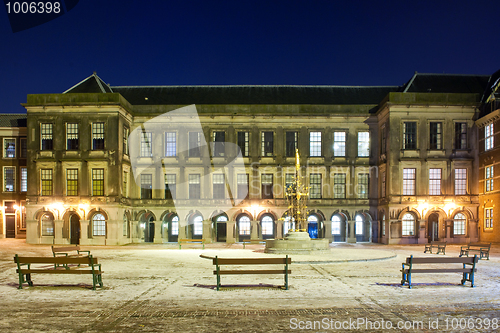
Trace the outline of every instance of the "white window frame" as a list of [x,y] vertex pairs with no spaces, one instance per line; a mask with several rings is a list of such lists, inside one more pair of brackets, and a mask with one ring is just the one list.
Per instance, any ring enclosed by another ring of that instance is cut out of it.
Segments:
[[318,131],[313,131],[308,134],[310,134],[309,149],[309,153],[310,157],[321,157],[322,145],[322,132]]
[[493,123],[490,123],[485,126],[485,151],[492,149],[494,146],[494,127]]
[[370,152],[369,148],[370,144],[370,132],[368,131],[361,131],[359,132],[358,133],[358,157],[369,157]]
[[334,140],[333,147],[334,157],[345,157],[346,155],[346,132],[344,131],[340,131],[338,132],[334,132]]

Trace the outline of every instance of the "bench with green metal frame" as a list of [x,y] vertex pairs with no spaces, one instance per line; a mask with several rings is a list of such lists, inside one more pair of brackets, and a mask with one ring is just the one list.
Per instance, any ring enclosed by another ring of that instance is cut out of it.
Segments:
[[16,254],[14,260],[17,265],[16,273],[19,275],[19,285],[18,289],[22,289],[25,282],[30,286],[34,286],[31,277],[32,274],[92,274],[93,282],[93,290],[95,290],[98,284],[100,288],[103,286],[101,264],[98,263],[98,259],[91,256],[85,257],[22,257]]
[[264,244],[267,242],[263,239],[247,239],[242,241],[243,249],[245,249],[245,246],[249,244]]
[[487,244],[469,244],[461,247],[460,254],[460,258],[464,255],[469,256],[469,253],[475,253],[479,254],[479,259],[481,259],[485,258],[489,261],[489,254],[491,246],[491,243]]
[[[288,255],[284,258],[220,258],[216,255],[213,259],[213,264],[217,267],[212,273],[217,276],[217,290],[220,290],[221,286],[221,275],[232,275],[255,274],[284,274],[284,284],[283,289],[287,290],[289,289],[288,280],[288,275],[292,273],[289,267],[291,260]],[[240,266],[251,265],[283,265],[283,269],[232,269],[234,270],[226,269],[221,269],[221,266],[234,266],[236,265]]]
[[431,241],[430,243],[426,244],[425,243],[425,248],[424,253],[430,252],[431,254],[433,250],[433,249],[437,249],[436,255],[441,253],[445,256],[445,252],[447,243],[445,242]]
[[195,243],[202,244],[203,249],[205,249],[205,239],[179,239],[178,241],[179,249],[181,249],[181,244],[190,244]]
[[[479,258],[475,255],[474,257],[415,257],[411,256],[406,258],[406,262],[402,263],[402,270],[401,268],[402,276],[401,285],[408,283],[410,290],[412,286],[412,279],[411,281],[412,274],[425,273],[462,273],[462,277],[461,284],[464,285],[466,281],[471,282],[471,287],[474,287],[474,273],[477,271],[476,266]],[[462,268],[442,268],[443,265],[447,265],[449,264],[463,264]],[[414,268],[415,265],[420,265],[425,264],[429,266],[423,268]],[[429,265],[441,265],[438,267],[433,267]]]

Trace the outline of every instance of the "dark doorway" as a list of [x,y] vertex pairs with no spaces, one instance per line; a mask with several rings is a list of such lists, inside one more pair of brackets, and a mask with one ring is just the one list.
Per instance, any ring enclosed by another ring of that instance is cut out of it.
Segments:
[[227,223],[223,222],[216,222],[216,228],[217,242],[226,242],[227,236]]
[[428,240],[431,241],[437,241],[439,237],[439,216],[437,213],[433,213],[429,215],[428,220]]
[[80,219],[78,215],[76,214],[72,214],[70,218],[70,243],[73,244],[80,244],[80,231],[81,233],[80,226]]
[[147,242],[152,242],[154,241],[155,229],[155,225],[153,217],[151,217],[148,219],[150,220],[145,222],[144,237],[144,241]]
[[15,220],[15,215],[7,215],[5,216],[6,224],[6,238],[15,238],[15,227],[16,229]]

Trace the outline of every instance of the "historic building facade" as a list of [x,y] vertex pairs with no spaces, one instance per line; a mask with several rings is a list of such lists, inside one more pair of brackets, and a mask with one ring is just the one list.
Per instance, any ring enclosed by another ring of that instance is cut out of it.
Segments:
[[[26,103],[28,136],[27,150],[29,182],[27,192],[27,243],[104,245],[137,242],[173,242],[180,238],[203,238],[210,242],[236,242],[246,239],[282,238],[293,223],[288,217],[284,188],[293,180],[296,148],[300,155],[302,181],[309,186],[308,231],[312,237],[327,238],[334,242],[422,243],[435,239],[457,242],[478,241],[478,187],[477,128],[474,122],[489,76],[415,74],[405,86],[373,87],[308,86],[193,86],[109,87],[95,74],[61,94],[29,95]],[[188,109],[196,111],[183,118],[181,112]]]

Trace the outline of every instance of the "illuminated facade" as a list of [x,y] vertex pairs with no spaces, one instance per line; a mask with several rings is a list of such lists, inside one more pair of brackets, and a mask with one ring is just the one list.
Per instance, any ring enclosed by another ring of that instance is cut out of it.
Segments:
[[[425,243],[432,239],[454,242],[477,241],[478,227],[477,128],[474,122],[482,93],[490,76],[444,75],[417,74],[404,86],[372,87],[312,86],[195,86],[109,87],[95,74],[61,94],[28,95],[27,110],[29,177],[27,200],[27,243],[101,245],[140,242],[175,242],[179,238],[203,238],[210,242],[237,242],[246,239],[282,238],[292,224],[286,217],[287,205],[284,189],[294,176],[295,150],[300,152],[302,182],[309,187],[308,226],[311,235],[337,242]],[[166,113],[195,103],[201,130],[185,123],[180,131]],[[245,166],[225,172],[239,151]],[[164,126],[164,132],[148,132],[147,123],[152,120]],[[207,149],[197,148],[205,141]],[[129,135],[138,131],[142,134],[135,137]]]

